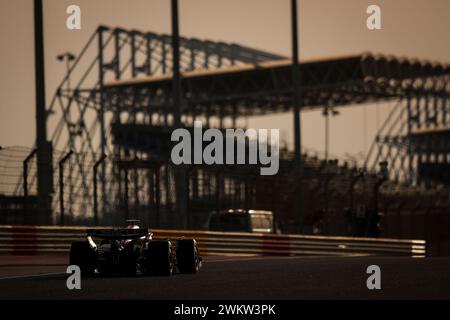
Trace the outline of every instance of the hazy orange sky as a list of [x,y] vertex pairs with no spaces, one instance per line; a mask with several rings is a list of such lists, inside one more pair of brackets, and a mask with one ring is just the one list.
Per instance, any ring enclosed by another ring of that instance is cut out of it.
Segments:
[[[446,62],[450,62],[450,43],[448,39],[450,28],[450,0],[388,0],[377,1],[355,0],[299,0],[300,58],[307,58],[369,51]],[[92,33],[99,24],[139,29],[146,31],[170,33],[170,0],[43,0],[44,5],[47,96],[48,103],[64,74],[64,66],[54,58],[57,54],[66,51],[79,52]],[[33,0],[0,0],[0,111],[0,146],[32,146],[34,139],[34,119]],[[290,0],[180,0],[180,33],[188,37],[238,43],[290,57]],[[331,121],[331,153],[337,154],[365,152],[377,128],[386,116],[389,105],[367,107],[365,113],[360,106],[343,109],[340,116]],[[320,150],[324,148],[324,121],[319,112],[305,112],[302,121],[304,146]],[[269,128],[282,128],[281,136],[292,142],[292,115],[284,114],[253,119],[248,122],[250,126]],[[66,7],[71,4],[80,5],[82,12],[82,30],[70,31],[65,28]],[[378,4],[382,11],[382,31],[369,31],[366,27],[366,9],[369,4]],[[363,116],[367,120],[367,128],[363,127]]]

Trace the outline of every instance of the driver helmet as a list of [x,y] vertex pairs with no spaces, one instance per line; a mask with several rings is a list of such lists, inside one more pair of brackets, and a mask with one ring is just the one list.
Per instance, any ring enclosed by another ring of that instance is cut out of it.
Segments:
[[138,220],[128,220],[126,221],[127,227],[125,228],[130,229],[140,229],[139,224],[140,221]]

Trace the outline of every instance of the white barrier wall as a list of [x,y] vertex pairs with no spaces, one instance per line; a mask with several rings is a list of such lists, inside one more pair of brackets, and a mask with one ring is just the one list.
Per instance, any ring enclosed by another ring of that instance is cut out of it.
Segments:
[[[284,235],[253,233],[237,233],[200,231],[160,230],[152,229],[155,238],[176,238],[185,237],[194,238],[198,241],[201,255],[281,255],[286,256],[309,255],[338,256],[343,255],[396,255],[416,257],[426,257],[426,240],[407,240],[376,238],[362,238],[292,235]],[[29,226],[0,226],[0,255],[65,255],[69,253],[71,242],[79,241],[84,239],[88,227],[61,227],[49,226],[45,227]]]

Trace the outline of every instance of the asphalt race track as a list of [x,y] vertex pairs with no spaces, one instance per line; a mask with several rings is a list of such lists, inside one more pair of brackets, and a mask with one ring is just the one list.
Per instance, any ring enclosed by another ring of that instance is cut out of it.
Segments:
[[[82,279],[82,290],[68,290],[66,286],[65,257],[31,257],[26,259],[17,257],[0,257],[0,299],[181,299],[200,299],[205,300],[224,299],[450,299],[450,258],[434,258],[420,259],[397,257],[266,257],[207,258],[201,272],[195,275],[174,275],[170,277],[146,277],[139,275],[135,277],[116,277],[110,278],[98,277]],[[368,290],[366,286],[367,275],[366,268],[373,264],[379,265],[382,273],[381,282],[382,290]]]

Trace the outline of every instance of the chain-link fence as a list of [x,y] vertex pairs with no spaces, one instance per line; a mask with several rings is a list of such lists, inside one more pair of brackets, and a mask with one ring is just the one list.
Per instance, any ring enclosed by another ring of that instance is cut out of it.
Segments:
[[[364,171],[336,161],[322,161],[316,157],[304,155],[301,175],[288,152],[283,152],[278,174],[273,176],[260,176],[259,167],[246,165],[214,165],[176,166],[166,161],[157,161],[144,158],[104,157],[98,154],[72,154],[55,151],[53,157],[53,175],[52,218],[54,224],[77,225],[121,225],[125,219],[140,219],[143,225],[159,228],[207,229],[210,214],[215,211],[229,209],[257,209],[273,211],[280,229],[287,233],[358,236],[377,236],[401,238],[433,238],[441,247],[436,252],[450,251],[448,236],[450,224],[449,197],[448,190],[430,191],[405,187],[386,181],[382,175]],[[17,147],[0,149],[0,224],[23,224],[25,211],[36,214],[36,156],[32,149]],[[180,207],[186,216],[180,217]],[[184,192],[185,198],[179,198]]]

